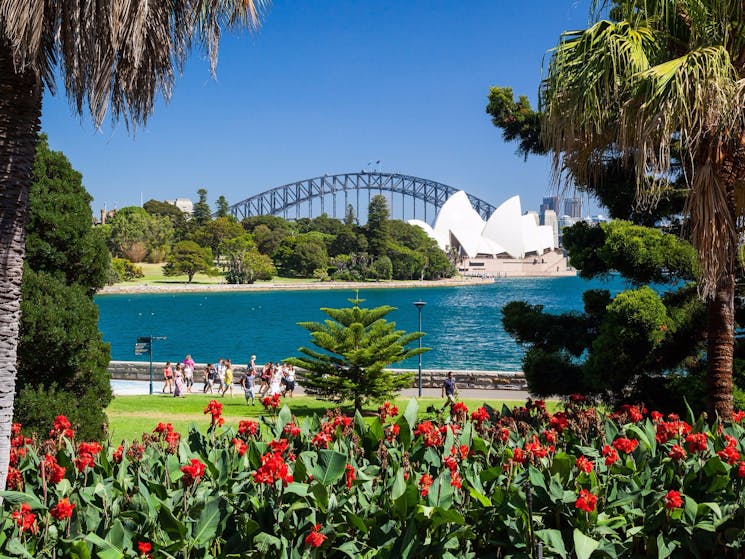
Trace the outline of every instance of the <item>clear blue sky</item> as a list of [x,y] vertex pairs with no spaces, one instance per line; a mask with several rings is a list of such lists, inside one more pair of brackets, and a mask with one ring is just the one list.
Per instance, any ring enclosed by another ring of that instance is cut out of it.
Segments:
[[53,149],[63,150],[84,177],[84,184],[94,198],[93,207],[139,205],[141,192],[145,199],[196,198],[196,189],[207,188],[211,204],[221,194],[232,204],[271,187],[318,175],[365,170],[370,160],[381,160],[381,171],[400,172],[444,182],[496,204],[516,193],[521,195],[524,209],[537,209],[543,196],[553,194],[548,158],[518,158],[513,144],[505,144],[484,110],[491,85],[511,86],[517,94],[527,94],[535,105],[544,57],[564,30],[586,27],[589,14],[587,0],[530,0],[523,2],[492,0],[447,1],[441,0],[336,0],[275,0],[257,34],[224,35],[215,81],[211,77],[204,53],[195,50],[168,103],[159,102],[147,126],[130,134],[122,122],[113,128],[107,122],[97,131],[88,118],[75,116],[63,94],[45,96],[42,123]]

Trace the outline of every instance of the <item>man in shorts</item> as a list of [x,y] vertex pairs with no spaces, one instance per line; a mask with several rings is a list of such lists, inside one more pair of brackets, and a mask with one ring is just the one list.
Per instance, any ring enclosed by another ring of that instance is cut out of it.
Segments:
[[447,406],[450,406],[456,402],[456,396],[457,386],[453,377],[452,371],[449,371],[443,384],[441,392],[443,397],[447,399],[442,408],[443,411]]
[[256,376],[254,370],[249,367],[241,380],[241,387],[243,388],[246,400],[247,405],[249,405],[249,398],[250,400],[250,405],[254,405],[254,397],[255,399],[254,390],[255,378]]

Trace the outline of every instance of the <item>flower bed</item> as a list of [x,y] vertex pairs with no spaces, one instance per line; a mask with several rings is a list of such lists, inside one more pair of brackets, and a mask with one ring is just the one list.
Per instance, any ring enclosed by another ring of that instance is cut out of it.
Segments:
[[745,543],[744,462],[741,458],[743,412],[736,415],[736,423],[707,425],[628,406],[606,418],[578,397],[553,415],[538,401],[514,410],[469,409],[457,403],[448,417],[417,420],[417,403],[413,399],[403,414],[389,403],[380,408],[379,418],[345,417],[336,410],[319,419],[295,420],[287,407],[258,421],[244,420],[236,431],[221,428],[221,405],[213,400],[205,411],[211,422],[206,435],[194,430],[183,437],[163,422],[139,441],[117,447],[77,441],[66,419],[59,417],[46,440],[24,437],[15,425],[7,490],[4,494],[0,554],[30,557],[287,557],[529,557],[541,543],[545,557],[740,557]]

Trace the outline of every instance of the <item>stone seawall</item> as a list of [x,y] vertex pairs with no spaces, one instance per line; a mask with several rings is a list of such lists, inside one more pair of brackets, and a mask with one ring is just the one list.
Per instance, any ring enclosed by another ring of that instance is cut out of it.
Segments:
[[[467,370],[453,370],[454,377],[459,388],[464,389],[483,389],[526,390],[526,383],[523,372]],[[108,370],[114,380],[149,381],[149,362],[131,361],[111,361]],[[422,369],[422,385],[426,388],[440,388],[448,370]],[[153,361],[153,380],[162,381],[163,377],[162,370],[165,365],[162,361],[157,362]],[[233,364],[234,374],[237,382],[246,368],[246,364]],[[202,382],[202,370],[206,364],[197,363],[194,379],[198,384]],[[413,372],[415,377],[414,382],[414,387],[417,381],[416,376],[418,371],[409,369],[404,372]],[[302,371],[298,371],[298,375],[302,385]]]

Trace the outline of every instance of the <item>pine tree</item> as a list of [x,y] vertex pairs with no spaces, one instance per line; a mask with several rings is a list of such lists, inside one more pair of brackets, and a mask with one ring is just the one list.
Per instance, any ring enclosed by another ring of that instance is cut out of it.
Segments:
[[207,223],[211,220],[211,211],[207,199],[207,190],[202,188],[197,191],[199,199],[197,203],[194,204],[193,208],[192,217],[197,225],[203,225]]
[[311,332],[312,342],[319,350],[302,347],[298,349],[304,356],[286,360],[303,370],[303,387],[307,393],[326,399],[343,401],[351,400],[358,411],[368,400],[379,401],[392,397],[394,393],[412,384],[413,375],[393,372],[385,368],[429,350],[429,348],[407,348],[406,346],[422,337],[422,332],[407,333],[401,330],[395,330],[396,324],[383,318],[396,308],[389,306],[383,306],[371,309],[358,306],[365,300],[357,298],[349,300],[354,307],[341,309],[321,308],[331,319],[323,322],[303,322],[298,324]]

